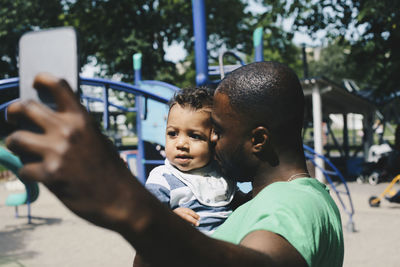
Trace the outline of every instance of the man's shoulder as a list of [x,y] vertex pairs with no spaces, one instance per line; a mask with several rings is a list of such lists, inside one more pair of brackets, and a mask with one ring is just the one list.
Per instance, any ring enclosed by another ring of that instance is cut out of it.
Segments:
[[[321,266],[320,259],[328,259],[333,262],[340,262],[343,258],[343,240],[340,214],[336,204],[330,195],[326,186],[314,179],[308,178],[303,178],[290,182],[282,182],[271,184],[269,189],[260,192],[260,199],[255,198],[256,203],[247,209],[247,214],[252,214],[254,221],[251,230],[258,229],[262,229],[276,233],[282,236],[290,242],[303,256],[310,266]],[[335,253],[327,252],[330,245]],[[335,240],[328,244],[326,240]],[[328,266],[340,266],[334,264]],[[257,218],[265,218],[260,220]],[[323,237],[321,242],[320,237]]]
[[279,181],[281,182],[275,182],[267,186],[260,191],[259,195],[263,197],[273,197],[277,195],[282,197],[285,196],[289,196],[296,195],[303,196],[307,198],[306,196],[311,196],[315,194],[325,193],[329,195],[329,189],[323,184],[314,178],[302,178],[287,182]]
[[[266,187],[253,199],[255,208],[264,203],[269,203],[268,207],[269,210],[274,209],[280,210],[285,208],[290,209],[306,209],[312,212],[323,210],[328,207],[332,207],[335,212],[337,207],[330,195],[327,187],[314,178],[302,178],[289,182],[276,182]],[[309,209],[310,207],[314,207],[314,209]]]

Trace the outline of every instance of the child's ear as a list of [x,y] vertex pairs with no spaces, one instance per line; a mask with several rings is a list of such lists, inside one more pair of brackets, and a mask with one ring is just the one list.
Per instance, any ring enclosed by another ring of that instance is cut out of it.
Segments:
[[269,133],[267,128],[263,126],[258,126],[252,130],[252,139],[251,137],[252,144],[252,151],[255,153],[259,153],[264,150],[265,150],[268,140],[269,136]]

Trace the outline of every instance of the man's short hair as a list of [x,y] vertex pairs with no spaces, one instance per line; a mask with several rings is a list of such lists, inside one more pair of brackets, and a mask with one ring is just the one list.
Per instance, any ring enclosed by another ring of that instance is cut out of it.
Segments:
[[212,107],[213,103],[213,98],[214,90],[204,87],[192,87],[188,88],[185,88],[176,93],[169,103],[170,110],[176,103],[183,107],[187,107],[191,108],[195,110],[201,109],[207,107]]
[[230,103],[234,110],[243,115],[248,119],[249,123],[258,124],[263,124],[271,132],[273,136],[288,135],[295,134],[297,137],[301,132],[304,116],[304,96],[301,85],[297,76],[288,66],[275,62],[256,62],[242,67],[230,73],[219,85],[217,89],[217,93],[222,93],[228,96]]

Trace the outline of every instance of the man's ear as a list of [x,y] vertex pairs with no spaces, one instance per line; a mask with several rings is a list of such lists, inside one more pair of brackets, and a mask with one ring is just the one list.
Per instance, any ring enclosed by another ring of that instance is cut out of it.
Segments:
[[252,151],[255,153],[259,153],[264,150],[266,149],[266,147],[269,137],[269,133],[267,128],[263,126],[258,126],[252,130],[252,135],[251,139],[252,143]]

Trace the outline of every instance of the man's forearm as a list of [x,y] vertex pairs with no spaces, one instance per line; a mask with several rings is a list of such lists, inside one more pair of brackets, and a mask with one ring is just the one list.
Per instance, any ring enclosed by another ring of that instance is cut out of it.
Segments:
[[[271,262],[268,256],[254,250],[210,238],[200,232],[160,203],[158,200],[145,190],[135,181],[130,189],[132,192],[130,201],[126,202],[126,211],[127,216],[123,216],[119,222],[114,225],[113,229],[119,232],[136,250],[142,259],[139,263],[145,262],[151,266],[242,266],[248,265],[251,266],[274,266],[266,264]],[[144,266],[140,264],[136,266]]]

